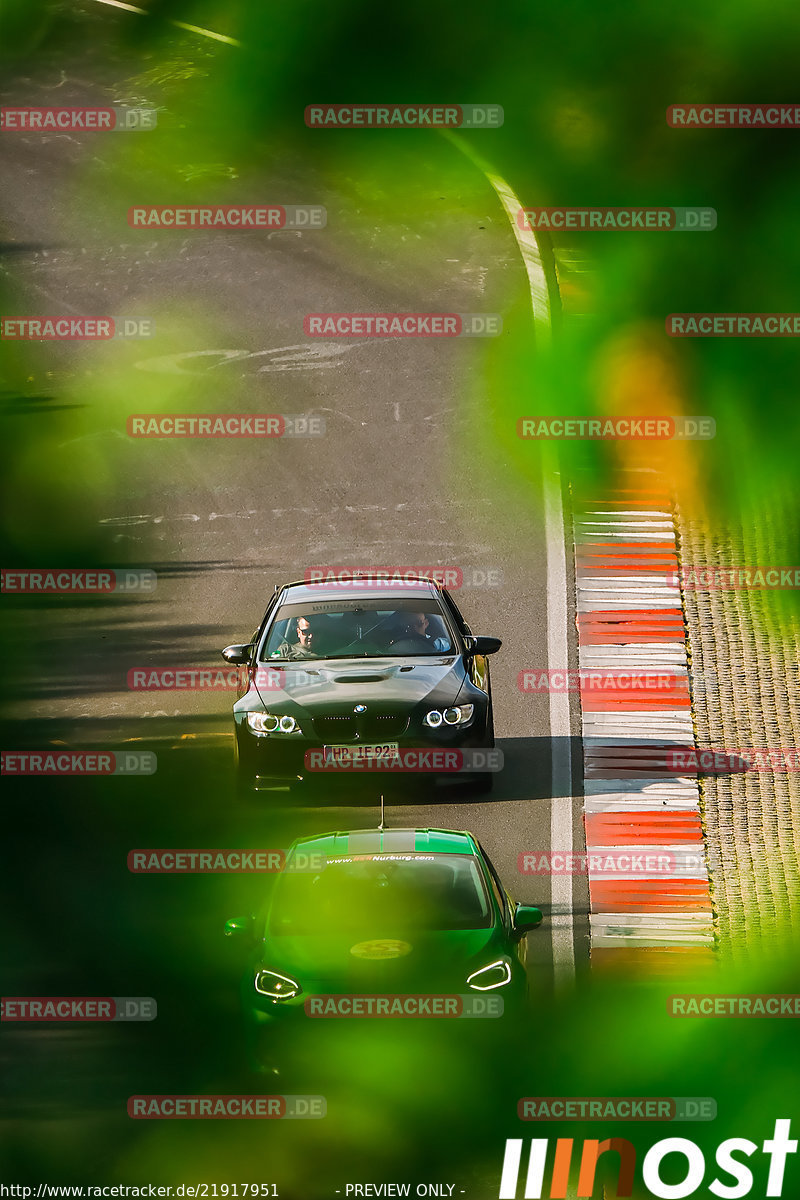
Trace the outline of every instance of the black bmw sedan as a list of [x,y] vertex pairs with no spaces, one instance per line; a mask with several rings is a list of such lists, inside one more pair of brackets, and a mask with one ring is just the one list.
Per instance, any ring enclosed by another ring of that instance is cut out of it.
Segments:
[[241,668],[238,696],[234,708],[237,785],[246,792],[343,775],[351,782],[368,778],[372,785],[402,776],[405,782],[469,778],[479,790],[489,790],[501,759],[495,748],[488,656],[501,647],[499,638],[474,636],[445,587],[429,579],[382,579],[365,575],[344,582],[298,582],[277,587],[260,624],[249,643],[227,646],[222,657]]

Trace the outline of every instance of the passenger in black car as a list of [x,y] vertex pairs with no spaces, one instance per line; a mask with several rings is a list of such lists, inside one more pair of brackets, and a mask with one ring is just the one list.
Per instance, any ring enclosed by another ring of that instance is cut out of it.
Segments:
[[407,613],[407,619],[402,630],[391,644],[395,650],[399,649],[406,653],[412,653],[416,650],[429,652],[433,649],[445,653],[452,649],[443,621],[435,614],[432,619],[425,612]]

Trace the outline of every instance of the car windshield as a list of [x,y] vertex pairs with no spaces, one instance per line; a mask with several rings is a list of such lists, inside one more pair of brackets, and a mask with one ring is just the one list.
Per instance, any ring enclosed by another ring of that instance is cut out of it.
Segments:
[[284,604],[278,609],[261,649],[260,660],[303,660],[324,658],[429,656],[454,653],[454,638],[443,609],[436,597],[392,599],[380,598],[337,600]]
[[321,870],[291,870],[291,859],[277,880],[269,918],[269,932],[273,935],[334,937],[338,935],[359,935],[385,937],[439,930],[479,929],[489,926],[492,914],[488,895],[476,861],[471,855],[366,854],[329,858]]

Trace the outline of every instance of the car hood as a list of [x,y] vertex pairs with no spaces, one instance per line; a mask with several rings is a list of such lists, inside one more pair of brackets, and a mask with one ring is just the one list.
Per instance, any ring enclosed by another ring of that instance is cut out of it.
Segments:
[[466,985],[466,975],[491,961],[503,950],[503,937],[494,926],[485,929],[426,932],[402,932],[396,937],[371,937],[363,932],[332,937],[271,935],[267,938],[259,966],[284,972],[298,981],[306,992],[323,990],[373,993],[417,990],[428,992],[438,987],[452,990]]
[[270,709],[282,704],[289,709],[296,704],[307,710],[317,709],[329,712],[340,708],[350,711],[355,703],[385,707],[399,706],[405,708],[422,702],[427,698],[453,703],[464,681],[464,667],[460,656],[444,655],[412,659],[373,659],[311,660],[279,669],[268,663],[259,669],[267,674],[268,684],[256,687],[252,684],[245,698],[247,708],[259,707],[259,696]]

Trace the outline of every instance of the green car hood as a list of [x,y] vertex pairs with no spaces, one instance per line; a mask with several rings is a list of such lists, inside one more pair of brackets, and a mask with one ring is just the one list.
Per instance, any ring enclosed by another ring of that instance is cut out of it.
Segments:
[[492,961],[505,950],[505,938],[495,926],[482,929],[387,933],[374,937],[362,932],[331,937],[314,935],[294,936],[279,935],[268,937],[261,956],[261,966],[283,972],[296,980],[306,993],[323,991],[367,993],[447,990],[451,992],[465,987],[467,975]]

